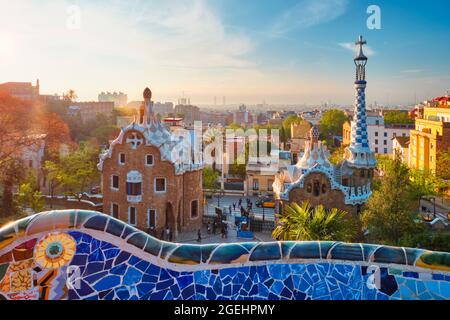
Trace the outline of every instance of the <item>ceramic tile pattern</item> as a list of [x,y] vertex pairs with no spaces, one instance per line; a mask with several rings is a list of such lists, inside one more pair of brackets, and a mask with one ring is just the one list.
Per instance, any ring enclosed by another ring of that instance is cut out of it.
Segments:
[[0,229],[0,299],[119,299],[233,300],[245,299],[250,300],[306,299],[331,300],[353,299],[358,300],[409,299],[450,299],[450,254],[416,249],[333,242],[294,242],[250,243],[206,245],[173,244],[159,241],[113,218],[96,212],[77,210],[67,210],[42,213],[19,221]]

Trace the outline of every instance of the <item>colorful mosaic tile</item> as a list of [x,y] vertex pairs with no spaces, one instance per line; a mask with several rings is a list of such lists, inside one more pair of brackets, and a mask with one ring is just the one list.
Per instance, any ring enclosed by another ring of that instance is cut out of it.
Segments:
[[[236,300],[240,299],[259,300],[306,300],[310,299],[329,300],[450,299],[450,254],[416,249],[333,242],[286,242],[203,245],[191,245],[162,242],[111,217],[90,211],[72,210],[49,212],[23,219],[0,230],[0,294],[3,299],[28,299],[149,300],[153,299],[196,300]],[[26,240],[20,240],[26,234]]]

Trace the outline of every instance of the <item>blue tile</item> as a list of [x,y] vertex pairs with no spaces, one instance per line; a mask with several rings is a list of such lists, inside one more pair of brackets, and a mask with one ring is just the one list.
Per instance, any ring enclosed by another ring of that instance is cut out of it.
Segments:
[[109,275],[100,280],[94,285],[94,289],[98,291],[102,291],[110,289],[115,287],[119,285],[121,280],[119,276],[113,275]]

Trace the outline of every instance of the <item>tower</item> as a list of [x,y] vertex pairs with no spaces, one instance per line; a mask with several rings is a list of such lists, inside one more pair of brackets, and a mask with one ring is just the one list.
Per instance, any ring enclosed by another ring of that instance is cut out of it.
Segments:
[[368,138],[366,116],[366,108],[365,91],[366,87],[365,70],[368,58],[364,55],[363,46],[367,43],[361,35],[355,44],[357,45],[357,54],[354,60],[356,68],[356,79],[355,81],[356,97],[354,108],[354,124],[351,130],[351,141],[350,145],[345,152],[345,157],[349,166],[351,167],[363,169],[374,169],[376,162],[374,155],[370,149]]

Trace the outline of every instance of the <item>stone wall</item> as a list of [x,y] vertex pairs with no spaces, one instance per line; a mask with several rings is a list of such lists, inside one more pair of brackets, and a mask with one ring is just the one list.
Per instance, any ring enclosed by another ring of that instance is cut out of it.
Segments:
[[332,299],[378,300],[387,299],[450,299],[450,254],[417,249],[365,244],[352,244],[336,242],[310,242],[230,243],[206,245],[177,244],[160,241],[112,217],[92,211],[72,210],[46,212],[28,217],[0,228],[0,299],[18,300],[27,299],[92,299],[127,299],[178,299],[182,300],[249,299],[311,299],[315,300]]

